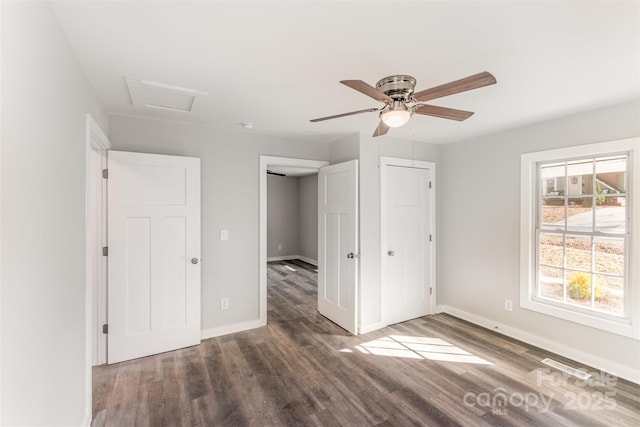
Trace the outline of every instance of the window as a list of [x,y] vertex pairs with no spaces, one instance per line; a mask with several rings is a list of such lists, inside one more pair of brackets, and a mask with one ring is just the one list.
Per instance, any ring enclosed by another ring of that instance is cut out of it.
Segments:
[[521,306],[558,317],[628,336],[638,336],[637,313],[632,312],[632,307],[639,307],[632,288],[639,277],[637,262],[630,262],[634,250],[640,250],[639,237],[633,226],[640,226],[637,209],[633,211],[634,193],[638,193],[639,174],[634,174],[633,164],[640,151],[639,138],[526,154],[522,156],[521,289]]
[[596,157],[554,162],[538,162],[537,167],[538,182],[541,188],[544,183],[561,178],[569,184],[565,188],[556,186],[551,192],[539,191],[536,200],[536,239],[537,265],[534,298],[552,304],[569,305],[573,308],[592,311],[597,315],[626,318],[629,310],[625,308],[626,268],[628,261],[628,252],[624,250],[628,245],[626,200],[627,154],[608,157]]

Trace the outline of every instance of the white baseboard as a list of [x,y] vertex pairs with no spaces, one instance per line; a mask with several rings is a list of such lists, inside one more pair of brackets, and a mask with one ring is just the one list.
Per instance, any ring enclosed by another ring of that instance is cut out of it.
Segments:
[[267,324],[263,322],[259,320],[254,320],[248,321],[217,327],[206,329],[201,330],[201,339],[203,340],[211,338],[248,330],[264,326]]
[[387,326],[387,324],[381,321],[379,322],[372,323],[365,325],[361,325],[359,328],[359,332],[360,334],[364,334],[378,330],[383,328]]
[[288,256],[283,256],[269,257],[267,258],[267,262],[278,261],[285,261],[298,259],[298,256],[296,255],[292,255]]
[[635,383],[640,385],[640,371],[634,369],[581,351],[549,339],[506,325],[491,320],[474,314],[445,305],[446,306],[442,306],[443,312],[470,322],[477,325],[524,342],[592,367],[615,376]]
[[310,259],[310,258],[299,255],[288,255],[290,256],[286,256],[268,257],[266,262],[279,261],[300,260],[313,265],[317,267],[318,263],[317,260]]
[[317,267],[318,265],[318,261],[310,258],[306,257],[300,255],[300,256],[297,257],[298,259],[307,263],[313,265]]

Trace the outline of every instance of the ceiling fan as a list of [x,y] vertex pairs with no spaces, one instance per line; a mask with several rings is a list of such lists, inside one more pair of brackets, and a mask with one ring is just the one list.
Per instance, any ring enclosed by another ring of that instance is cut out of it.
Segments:
[[458,80],[418,92],[413,92],[417,81],[414,77],[406,75],[395,75],[384,78],[378,81],[375,88],[360,80],[342,80],[341,83],[385,104],[379,108],[371,108],[309,120],[311,122],[316,122],[369,112],[379,112],[380,121],[372,137],[376,137],[386,134],[390,128],[404,126],[414,113],[461,121],[466,119],[475,113],[471,112],[426,104],[424,102],[434,99],[494,84],[496,83],[495,77],[490,72],[483,72]]

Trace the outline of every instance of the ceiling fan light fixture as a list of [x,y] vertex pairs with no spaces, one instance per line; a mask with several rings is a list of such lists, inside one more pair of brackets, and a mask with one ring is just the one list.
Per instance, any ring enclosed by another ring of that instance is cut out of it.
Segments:
[[411,116],[411,113],[406,107],[403,103],[395,101],[393,106],[388,110],[381,113],[380,118],[386,126],[393,128],[400,127],[407,123]]
[[394,75],[383,78],[374,87],[361,80],[342,80],[340,83],[385,104],[382,108],[372,108],[313,119],[309,122],[317,122],[364,113],[377,111],[380,121],[372,137],[385,135],[392,128],[400,127],[406,124],[414,113],[421,115],[436,117],[459,121],[465,120],[472,116],[473,112],[465,111],[425,104],[423,102],[491,85],[496,83],[496,78],[490,73],[485,71],[471,76],[424,90],[415,93],[416,78],[406,75]]

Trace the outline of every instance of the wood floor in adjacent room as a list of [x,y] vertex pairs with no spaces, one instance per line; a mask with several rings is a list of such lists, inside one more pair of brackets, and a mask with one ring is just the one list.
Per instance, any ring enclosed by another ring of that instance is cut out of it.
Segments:
[[[359,336],[351,336],[316,312],[316,275],[314,267],[301,262],[274,262],[268,266],[268,326],[249,331],[206,340],[198,346],[113,365],[94,368],[93,426],[264,426],[299,425],[338,426],[375,425],[394,426],[417,425],[441,426],[450,425],[477,426],[485,425],[552,426],[640,426],[640,386],[601,373],[537,348],[473,325],[445,314],[424,317]],[[561,373],[540,363],[547,356],[595,374],[590,383]]]

